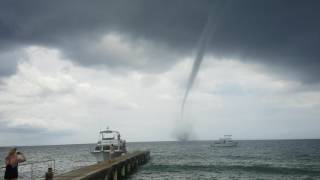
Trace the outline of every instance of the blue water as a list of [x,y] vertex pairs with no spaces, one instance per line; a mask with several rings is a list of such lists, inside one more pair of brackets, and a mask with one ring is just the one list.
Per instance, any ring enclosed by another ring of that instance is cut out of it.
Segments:
[[[174,142],[156,142],[134,143],[128,143],[128,150],[151,150],[151,159],[149,163],[140,168],[136,173],[128,178],[133,180],[140,179],[256,179],[254,180],[263,179],[300,179],[320,179],[320,140],[269,140],[267,141],[239,141],[238,147],[226,147],[214,148],[210,147],[210,141]],[[83,166],[94,163],[95,159],[90,155],[89,150],[93,145],[85,144],[83,145],[40,146],[24,147],[19,148],[27,157],[29,162],[50,159],[55,159],[55,167],[58,173],[62,173]],[[42,175],[47,167],[53,165],[49,163],[34,168],[33,177]],[[26,179],[30,178],[30,168],[27,164],[25,167],[21,166],[20,174]],[[0,156],[4,158],[7,148],[0,148]],[[4,160],[1,160],[2,165]]]

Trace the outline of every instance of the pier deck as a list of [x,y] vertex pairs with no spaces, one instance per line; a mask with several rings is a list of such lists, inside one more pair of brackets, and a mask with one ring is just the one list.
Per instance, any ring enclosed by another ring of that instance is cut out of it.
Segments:
[[130,153],[115,158],[110,161],[108,161],[84,167],[56,176],[52,179],[57,180],[89,180],[93,179],[98,180],[96,179],[109,180],[116,180],[125,177],[130,174],[141,165],[145,164],[150,158],[150,151],[138,151],[136,152]]

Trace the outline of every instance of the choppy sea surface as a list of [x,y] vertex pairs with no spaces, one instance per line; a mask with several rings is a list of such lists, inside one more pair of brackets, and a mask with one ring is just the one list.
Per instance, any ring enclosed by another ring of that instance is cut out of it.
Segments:
[[[320,179],[320,140],[259,140],[255,141],[239,141],[238,147],[211,147],[212,141],[172,142],[156,142],[128,143],[128,151],[141,150],[151,150],[151,160],[145,165],[139,168],[137,172],[128,178],[133,180],[144,179],[249,179],[260,180],[267,179],[304,180]],[[18,147],[19,151],[23,152],[29,160],[19,167],[20,179],[37,179],[44,175],[46,168],[54,166],[58,174],[87,165],[95,163],[94,157],[90,155],[89,151],[95,144],[83,144],[81,145],[68,145],[40,146]],[[4,158],[9,148],[0,147],[0,163],[4,166]],[[27,163],[49,160],[54,158],[55,162],[44,162],[41,164],[37,163],[32,165]],[[4,169],[0,169],[0,174],[3,178]]]

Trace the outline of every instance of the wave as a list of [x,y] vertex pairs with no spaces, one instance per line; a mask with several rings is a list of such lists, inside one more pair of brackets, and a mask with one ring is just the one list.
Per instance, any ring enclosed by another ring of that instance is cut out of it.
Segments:
[[145,166],[144,170],[153,171],[171,172],[192,171],[197,171],[216,172],[218,173],[224,171],[242,171],[258,173],[277,174],[293,175],[297,174],[302,175],[320,175],[320,174],[319,170],[306,169],[302,168],[286,167],[278,167],[263,165],[253,165],[249,166],[239,165],[174,165],[152,164],[147,164],[149,165]]

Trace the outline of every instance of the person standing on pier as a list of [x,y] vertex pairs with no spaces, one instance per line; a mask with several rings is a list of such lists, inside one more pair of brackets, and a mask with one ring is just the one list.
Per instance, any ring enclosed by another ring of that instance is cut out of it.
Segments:
[[6,158],[5,159],[6,168],[4,178],[6,180],[14,180],[18,179],[18,164],[22,162],[26,161],[26,159],[24,155],[20,152],[19,151],[18,153],[16,148],[12,148],[9,152]]

